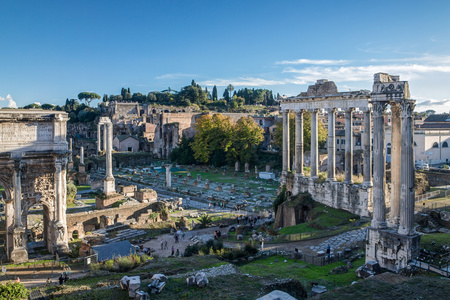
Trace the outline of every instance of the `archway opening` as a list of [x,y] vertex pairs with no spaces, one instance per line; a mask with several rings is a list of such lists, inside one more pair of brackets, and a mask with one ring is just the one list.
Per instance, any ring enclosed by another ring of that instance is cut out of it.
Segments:
[[75,240],[79,238],[79,235],[78,230],[74,230],[72,234],[72,238]]

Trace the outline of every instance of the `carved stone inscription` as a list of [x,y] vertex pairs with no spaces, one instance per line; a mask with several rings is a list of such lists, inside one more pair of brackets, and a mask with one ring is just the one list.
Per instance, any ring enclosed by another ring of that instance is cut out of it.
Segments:
[[39,123],[4,123],[0,125],[0,142],[17,142],[21,143],[25,142],[46,141],[52,141],[53,137],[53,124]]

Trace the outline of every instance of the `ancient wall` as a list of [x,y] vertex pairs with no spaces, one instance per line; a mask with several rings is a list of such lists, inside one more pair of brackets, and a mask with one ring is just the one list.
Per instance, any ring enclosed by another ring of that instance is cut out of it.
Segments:
[[[361,185],[346,184],[339,182],[333,182],[327,181],[323,183],[316,183],[308,177],[299,178],[298,192],[309,192],[314,200],[334,208],[345,210],[363,217],[369,217],[372,212],[372,203],[370,199],[372,199],[372,187],[364,187]],[[289,176],[287,180],[287,185],[288,191],[292,191],[292,189],[288,189],[293,186],[293,176]]]
[[[75,230],[78,232],[79,238],[83,238],[86,232],[87,232],[102,228],[108,225],[105,220],[110,219],[112,224],[118,222],[123,222],[127,220],[134,219],[138,220],[143,215],[148,215],[154,211],[158,213],[159,209],[158,203],[142,203],[137,205],[123,206],[116,208],[111,208],[107,209],[76,213],[67,215],[67,225],[69,238],[70,238]],[[142,218],[140,222],[146,222]]]
[[440,173],[427,171],[423,171],[419,173],[422,173],[427,175],[430,186],[436,186],[449,185],[450,183],[450,172],[448,173]]

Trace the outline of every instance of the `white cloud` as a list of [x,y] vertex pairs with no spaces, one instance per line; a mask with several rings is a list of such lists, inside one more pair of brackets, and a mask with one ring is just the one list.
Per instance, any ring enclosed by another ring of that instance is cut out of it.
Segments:
[[199,76],[195,74],[176,73],[170,73],[168,74],[161,75],[156,77],[156,79],[170,79],[183,78],[187,77],[192,78]]
[[[6,97],[7,98],[0,97],[0,101],[8,101],[8,105],[7,103],[6,107],[13,108],[17,108],[17,104],[16,103],[13,99],[9,93]],[[3,103],[0,103],[0,106],[4,107]]]
[[231,84],[235,86],[243,86],[252,87],[263,86],[282,85],[286,83],[285,81],[275,80],[269,80],[260,78],[248,77],[240,77],[236,79],[220,79],[210,80],[199,82],[200,85],[213,86],[213,85],[220,86],[227,86]]
[[349,63],[349,61],[345,60],[321,60],[303,59],[299,59],[295,60],[287,60],[276,62],[276,64],[288,65],[291,64],[301,64],[320,65],[340,65]]

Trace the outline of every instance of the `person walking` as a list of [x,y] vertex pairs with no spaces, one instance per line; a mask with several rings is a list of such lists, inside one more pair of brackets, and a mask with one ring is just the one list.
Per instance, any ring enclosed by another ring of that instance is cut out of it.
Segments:
[[172,246],[171,251],[171,256],[175,255],[174,254],[174,246]]

